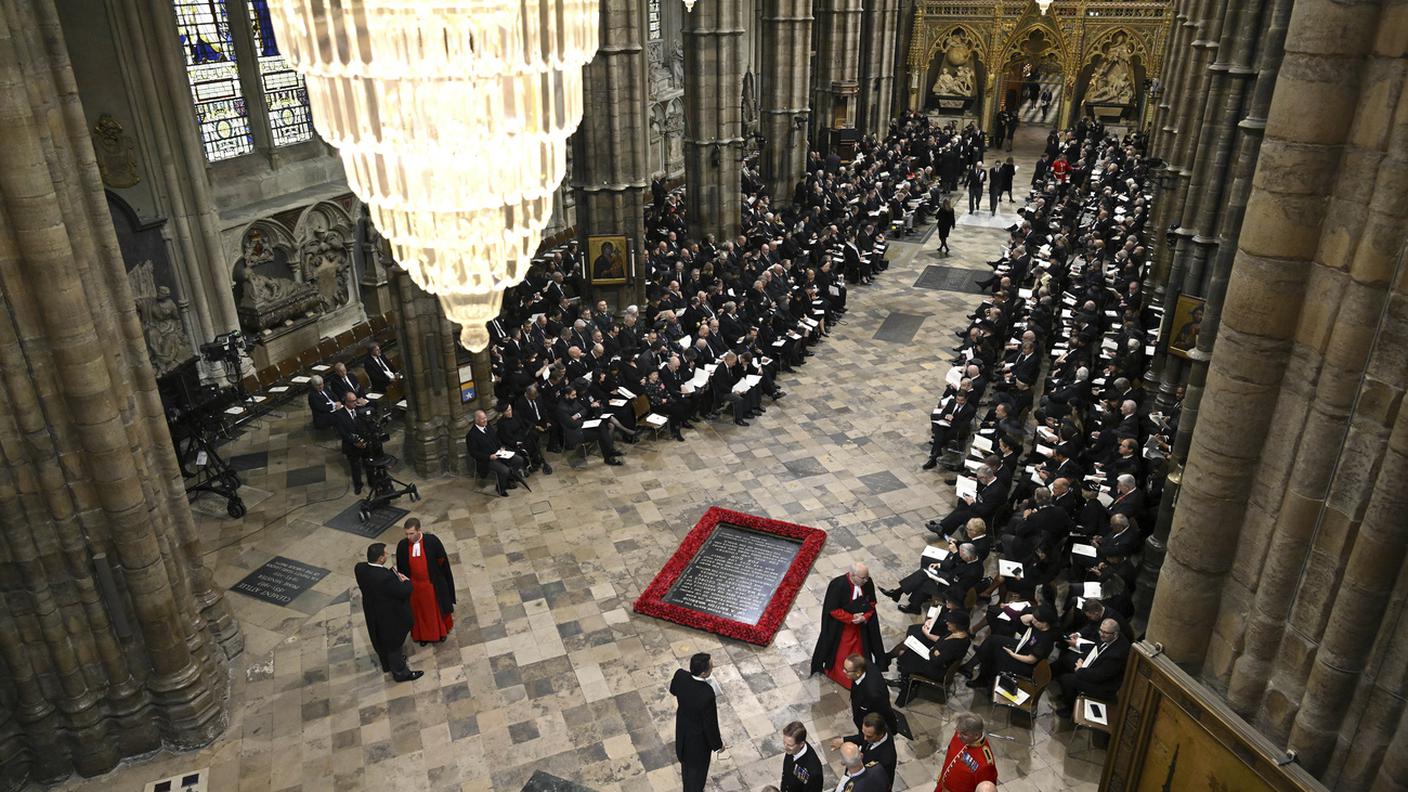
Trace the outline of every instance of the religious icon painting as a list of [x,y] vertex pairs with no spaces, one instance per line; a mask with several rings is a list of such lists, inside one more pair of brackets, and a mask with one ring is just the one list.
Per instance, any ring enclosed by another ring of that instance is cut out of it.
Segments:
[[628,256],[627,239],[625,235],[588,235],[587,248],[587,272],[590,284],[594,286],[603,286],[622,285],[626,283],[628,271]]
[[1168,347],[1170,353],[1185,359],[1189,358],[1189,353],[1196,347],[1204,311],[1204,299],[1187,295],[1180,294],[1176,302]]

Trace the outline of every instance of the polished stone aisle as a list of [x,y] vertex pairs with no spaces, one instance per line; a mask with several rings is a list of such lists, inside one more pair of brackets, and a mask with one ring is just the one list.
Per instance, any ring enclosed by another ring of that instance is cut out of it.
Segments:
[[[884,586],[913,569],[925,539],[922,522],[946,510],[953,496],[936,471],[922,472],[929,411],[939,392],[955,330],[981,298],[971,293],[915,286],[930,265],[989,272],[980,262],[995,255],[1003,233],[984,224],[964,223],[952,235],[953,257],[939,257],[936,237],[895,243],[891,268],[870,287],[851,289],[851,312],[806,367],[780,382],[790,394],[746,429],[723,420],[688,434],[689,443],[652,440],[628,447],[624,467],[607,468],[596,458],[575,467],[556,457],[557,475],[533,477],[533,489],[502,500],[471,479],[419,481],[425,500],[406,507],[444,540],[454,562],[459,594],[455,628],[445,645],[411,648],[410,664],[427,674],[414,684],[393,684],[373,667],[352,572],[368,540],[323,526],[353,501],[334,441],[311,438],[301,409],[267,420],[232,446],[234,455],[268,449],[267,458],[244,458],[249,486],[272,493],[241,521],[201,516],[202,536],[220,585],[227,588],[276,555],[331,570],[286,608],[227,594],[248,635],[248,651],[235,662],[231,723],[222,740],[204,750],[132,763],[107,776],[69,785],[82,790],[134,789],[186,769],[210,768],[212,791],[519,790],[536,769],[600,790],[678,790],[668,678],[695,651],[712,652],[723,692],[719,713],[727,752],[712,765],[711,790],[755,790],[777,781],[782,761],[778,729],[795,718],[823,741],[851,731],[846,693],[829,680],[807,674],[825,583],[854,560],[866,561]],[[769,648],[747,646],[631,613],[631,603],[707,507],[714,504],[824,528],[829,541],[781,630]],[[1034,731],[1006,725],[1006,718],[962,688],[948,707],[921,700],[907,710],[919,740],[900,742],[899,789],[932,790],[954,713],[970,706],[991,719],[999,765],[1004,790],[1094,790],[1102,757],[1044,708]],[[911,620],[884,599],[880,617],[887,643],[897,640]],[[834,753],[828,750],[827,789],[834,785]],[[951,273],[937,285],[957,285],[962,278]],[[394,543],[400,530],[393,526],[381,539]]]

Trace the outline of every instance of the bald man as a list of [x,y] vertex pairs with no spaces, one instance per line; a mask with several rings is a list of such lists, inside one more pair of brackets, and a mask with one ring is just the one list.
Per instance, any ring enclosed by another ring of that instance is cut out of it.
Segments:
[[861,746],[847,742],[842,745],[838,752],[842,779],[836,788],[837,792],[887,792],[890,785],[885,769],[876,762],[867,763],[863,760]]

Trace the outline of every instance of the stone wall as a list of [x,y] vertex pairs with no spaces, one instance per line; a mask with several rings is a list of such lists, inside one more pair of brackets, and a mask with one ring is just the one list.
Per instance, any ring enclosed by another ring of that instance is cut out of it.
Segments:
[[[1403,98],[1408,22],[1402,3],[1238,0],[1221,4],[1181,3],[1179,26],[1186,28],[1159,142],[1189,187],[1174,186],[1163,195],[1178,197],[1171,209],[1187,228],[1169,272],[1184,264],[1178,287],[1206,288],[1219,317],[1186,451],[1186,463],[1147,634],[1227,699],[1229,705],[1334,789],[1400,790],[1408,787],[1408,632],[1401,620],[1408,589],[1408,416],[1402,408],[1408,381],[1408,200],[1408,104]],[[1217,100],[1255,103],[1265,90],[1270,106],[1239,229],[1195,264],[1200,238],[1218,227],[1214,210],[1181,200],[1194,189],[1239,192],[1237,161],[1223,150],[1227,113]],[[1274,31],[1284,18],[1284,52],[1273,84],[1236,91],[1241,49],[1255,44],[1244,31]],[[1233,249],[1222,286],[1213,282],[1222,245]]]

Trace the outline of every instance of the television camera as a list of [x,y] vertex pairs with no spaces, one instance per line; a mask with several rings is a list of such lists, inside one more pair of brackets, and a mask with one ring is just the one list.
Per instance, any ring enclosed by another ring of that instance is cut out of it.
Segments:
[[191,359],[158,379],[158,388],[163,404],[171,437],[188,495],[203,491],[225,498],[229,517],[238,518],[245,514],[246,508],[238,494],[241,483],[238,473],[218,452],[216,438],[225,431],[224,411],[239,400],[236,389],[200,383],[195,360]]
[[390,467],[397,460],[385,452],[385,445],[391,437],[385,428],[393,418],[390,413],[369,404],[357,410],[356,431],[351,437],[353,443],[357,448],[367,483],[368,493],[359,506],[359,519],[366,521],[374,511],[406,495],[412,502],[420,500],[416,484],[396,480],[390,473]]

